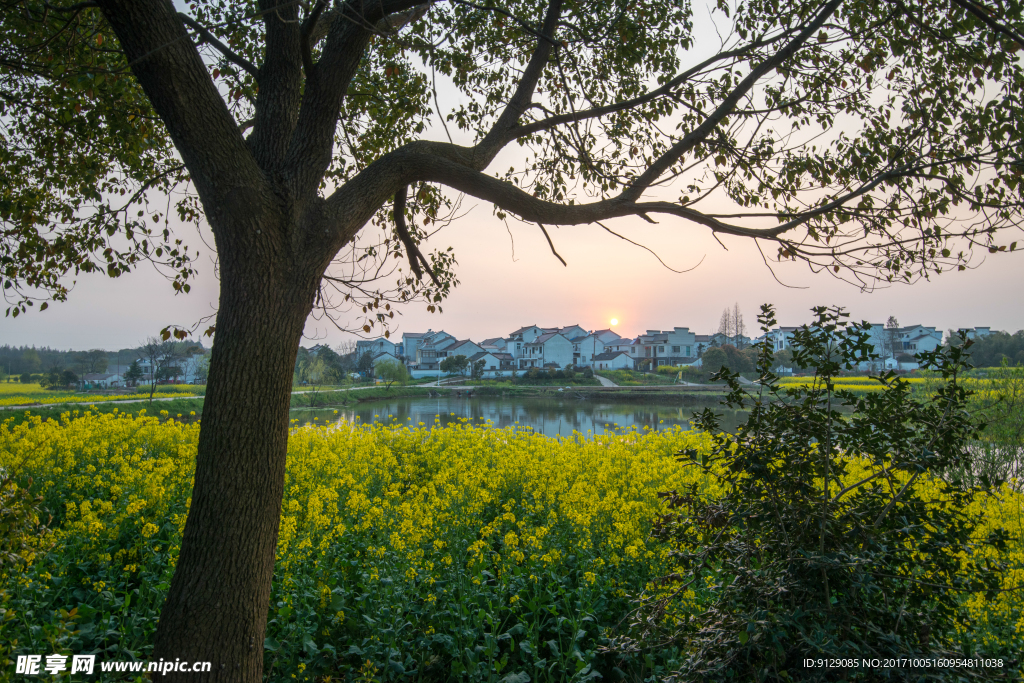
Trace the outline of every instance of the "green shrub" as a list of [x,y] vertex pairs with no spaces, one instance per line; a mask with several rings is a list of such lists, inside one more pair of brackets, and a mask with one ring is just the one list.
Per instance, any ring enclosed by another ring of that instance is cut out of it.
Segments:
[[[859,397],[832,382],[840,370],[872,357],[868,333],[859,325],[847,325],[839,309],[815,308],[817,322],[794,333],[794,361],[816,369],[812,385],[783,390],[770,370],[775,363],[769,344],[760,345],[758,363],[761,386],[757,395],[745,394],[735,372],[721,371],[731,390],[725,405],[750,408],[750,419],[733,434],[722,432],[719,418],[709,408],[696,418],[697,428],[716,435],[711,455],[691,450],[680,454],[685,463],[717,479],[718,487],[690,487],[663,493],[671,511],[660,519],[653,535],[671,545],[676,570],[662,579],[665,589],[645,594],[631,633],[618,641],[619,650],[638,652],[656,643],[676,642],[687,655],[666,681],[698,681],[889,680],[962,680],[963,668],[889,667],[876,670],[824,670],[804,665],[806,658],[858,663],[867,659],[997,656],[1010,668],[969,670],[970,677],[1000,679],[1017,670],[1016,653],[1004,643],[998,651],[985,651],[971,635],[972,621],[964,597],[973,594],[992,601],[1001,591],[1006,568],[999,558],[1009,539],[1003,528],[983,534],[984,514],[971,506],[992,482],[974,488],[942,473],[971,468],[972,452],[967,446],[979,431],[966,412],[968,393],[959,380],[968,358],[961,347],[920,355],[940,371],[945,383],[928,402],[911,399],[910,384],[891,373],[879,378],[885,390]],[[776,323],[771,307],[764,306],[759,320],[766,331]]]

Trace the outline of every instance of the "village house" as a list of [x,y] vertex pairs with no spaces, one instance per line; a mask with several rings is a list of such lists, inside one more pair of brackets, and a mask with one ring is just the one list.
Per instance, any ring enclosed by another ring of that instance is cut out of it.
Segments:
[[443,331],[438,331],[422,337],[417,345],[413,368],[419,370],[438,370],[440,361],[447,357],[446,349],[457,341],[454,336]]
[[379,363],[387,361],[392,361],[401,364],[401,360],[395,354],[385,351],[380,353],[379,353],[371,359],[371,365],[375,371]]
[[551,332],[540,335],[530,342],[523,342],[522,353],[517,359],[519,369],[540,368],[563,368],[573,364],[573,344],[568,338],[558,332]]
[[662,331],[656,330],[648,330],[637,338],[636,342],[631,345],[630,354],[634,362],[634,367],[639,368],[647,366],[651,369],[664,365],[675,366],[692,364],[698,356],[696,337],[687,327],[675,327],[671,330]]
[[384,337],[370,340],[359,340],[356,344],[356,358],[362,357],[364,353],[369,353],[374,357],[382,353],[388,353],[396,357],[399,355],[395,343]]
[[483,377],[489,379],[501,378],[512,373],[514,369],[512,355],[501,352],[481,351],[468,358],[472,365],[483,361]]
[[86,373],[81,378],[82,388],[85,390],[99,388],[105,389],[124,386],[124,379],[120,374],[112,373]]
[[444,351],[447,357],[462,355],[468,358],[485,350],[481,346],[469,340],[460,340],[445,348]]
[[633,369],[633,361],[629,353],[622,351],[606,351],[599,354],[593,358],[593,369],[598,371],[604,370]]

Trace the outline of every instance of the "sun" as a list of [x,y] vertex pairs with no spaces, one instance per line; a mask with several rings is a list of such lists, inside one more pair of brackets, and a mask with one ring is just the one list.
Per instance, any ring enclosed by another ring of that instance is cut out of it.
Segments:
[[618,324],[618,320],[617,318],[613,318],[610,320],[610,324],[613,326],[619,325]]

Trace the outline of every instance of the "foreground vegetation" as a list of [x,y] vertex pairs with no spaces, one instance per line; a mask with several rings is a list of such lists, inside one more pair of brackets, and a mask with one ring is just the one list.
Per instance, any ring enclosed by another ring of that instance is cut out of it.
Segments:
[[[674,455],[682,449],[710,453],[711,439],[695,432],[626,433],[592,438],[552,439],[527,433],[465,426],[429,430],[430,425],[343,425],[339,428],[303,427],[292,432],[266,652],[268,678],[368,680],[525,680],[576,681],[594,678],[652,680],[678,668],[683,653],[674,644],[631,656],[604,650],[638,593],[672,568],[668,545],[650,537],[651,523],[664,511],[657,492],[692,488],[713,499],[725,490],[701,469],[680,467]],[[21,562],[5,563],[0,577],[1,665],[11,667],[17,654],[97,652],[108,658],[146,658],[150,653],[156,620],[175,565],[190,493],[199,425],[153,417],[88,411],[46,421],[37,418],[0,428],[0,465],[39,499],[39,515],[48,533],[29,523],[16,528],[18,539],[5,538],[5,547],[20,547]],[[1005,592],[994,598],[964,596],[976,629],[963,636],[992,653],[1019,649],[1024,622],[1016,595]],[[1007,488],[972,503],[987,528],[1018,529],[1022,522],[1020,495]],[[1021,567],[1022,550],[1014,543],[1003,558]],[[1019,573],[1006,577],[1007,587],[1024,579]]]

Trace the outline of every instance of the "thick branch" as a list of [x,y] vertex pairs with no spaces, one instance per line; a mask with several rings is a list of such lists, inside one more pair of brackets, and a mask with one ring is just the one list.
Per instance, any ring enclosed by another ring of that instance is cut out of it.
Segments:
[[294,3],[281,3],[277,0],[262,0],[260,6],[266,34],[265,58],[261,70],[262,81],[256,101],[253,131],[248,142],[261,167],[266,171],[274,169],[279,165],[287,150],[289,137],[295,129],[301,95],[302,67],[302,44],[301,31],[298,21],[298,5]]
[[[416,0],[368,0],[364,3],[355,1],[342,5],[339,16],[333,20],[319,62],[312,68],[312,75],[307,81],[294,131],[290,138],[287,154],[284,161],[284,174],[294,196],[302,197],[316,192],[332,158],[335,131],[342,101],[355,74],[377,23],[389,15],[408,10],[419,4]],[[317,23],[326,20],[327,13]]]
[[485,137],[474,149],[474,168],[482,171],[509,140],[508,133],[517,127],[519,119],[530,105],[536,88],[553,48],[550,38],[554,38],[562,4],[561,0],[550,0],[541,32],[545,38],[538,38],[538,43],[517,87],[504,110]]
[[173,140],[206,206],[228,207],[238,198],[236,192],[243,188],[265,190],[263,176],[246,147],[240,131],[210,77],[206,66],[189,36],[181,19],[170,3],[159,0],[101,0],[97,3],[118,39],[134,74]]

